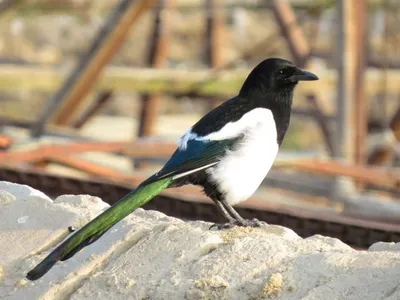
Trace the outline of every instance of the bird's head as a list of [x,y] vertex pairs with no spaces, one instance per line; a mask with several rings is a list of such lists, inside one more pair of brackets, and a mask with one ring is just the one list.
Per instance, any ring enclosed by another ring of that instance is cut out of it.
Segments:
[[307,81],[318,80],[318,77],[314,74],[296,67],[293,63],[287,60],[276,58],[269,58],[258,64],[250,73],[244,83],[239,94],[245,95],[258,94],[267,94],[275,92],[281,93],[282,92],[292,92],[294,88],[299,81]]

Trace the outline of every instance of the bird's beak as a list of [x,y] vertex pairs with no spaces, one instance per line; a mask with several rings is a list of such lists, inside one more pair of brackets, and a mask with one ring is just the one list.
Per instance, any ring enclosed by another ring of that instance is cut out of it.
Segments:
[[307,81],[312,81],[320,79],[314,74],[308,71],[297,69],[295,73],[288,78],[290,82]]

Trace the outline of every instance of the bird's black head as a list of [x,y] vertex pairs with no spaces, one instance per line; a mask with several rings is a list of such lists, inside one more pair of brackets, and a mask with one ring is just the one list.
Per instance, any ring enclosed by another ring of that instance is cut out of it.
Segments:
[[287,60],[276,58],[270,58],[263,61],[256,66],[248,76],[241,89],[240,94],[244,96],[257,95],[261,96],[270,94],[271,93],[291,93],[298,82],[303,81],[318,80],[318,77],[313,73],[299,69],[294,64]]

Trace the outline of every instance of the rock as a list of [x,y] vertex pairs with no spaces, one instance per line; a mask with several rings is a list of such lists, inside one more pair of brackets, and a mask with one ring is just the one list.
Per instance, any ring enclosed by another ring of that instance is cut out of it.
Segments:
[[381,242],[377,242],[369,247],[369,251],[400,251],[400,243],[395,243],[393,242],[389,243]]
[[[355,250],[337,239],[318,235],[303,239],[290,229],[274,225],[266,225],[261,228],[236,228],[220,231],[208,229],[211,224],[200,221],[183,221],[158,212],[139,209],[117,224],[95,243],[85,248],[67,261],[58,263],[42,278],[33,282],[27,281],[24,276],[34,266],[66,235],[66,228],[78,221],[81,226],[109,206],[97,198],[86,195],[58,197],[53,203],[31,194],[38,194],[32,190],[30,195],[18,195],[18,185],[7,185],[6,192],[16,197],[5,208],[14,206],[13,217],[8,219],[11,225],[1,220],[7,216],[0,212],[0,240],[9,234],[8,241],[13,240],[7,251],[13,253],[12,259],[4,253],[5,247],[0,242],[0,299],[168,299],[336,299],[400,299],[398,280],[400,276],[400,244],[377,243],[365,251]],[[25,232],[30,232],[31,238],[28,248],[22,247],[23,242],[17,237]],[[21,225],[14,220],[26,215],[30,217]],[[14,229],[8,232],[10,225]]]
[[269,278],[265,286],[264,285],[263,293],[268,296],[275,296],[282,290],[283,284],[283,277],[281,273],[273,273]]
[[10,193],[4,190],[0,190],[0,206],[5,206],[15,201],[16,199],[16,197]]
[[3,280],[4,276],[4,269],[2,265],[0,265],[0,282]]
[[[57,202],[53,204],[53,201],[43,193],[28,186],[24,185],[15,184],[8,182],[0,182],[0,263],[7,263],[19,259],[26,256],[52,247],[68,234],[68,226],[73,226],[78,227],[86,223],[93,218],[105,208],[110,206],[95,197],[89,196],[65,196],[57,198]],[[65,200],[69,197],[71,199],[67,205]],[[79,201],[75,200],[79,197]]]
[[51,201],[51,199],[43,193],[26,185],[19,184],[15,184],[10,182],[2,181],[0,181],[0,191],[6,192],[12,195],[12,197],[17,197],[35,196]]

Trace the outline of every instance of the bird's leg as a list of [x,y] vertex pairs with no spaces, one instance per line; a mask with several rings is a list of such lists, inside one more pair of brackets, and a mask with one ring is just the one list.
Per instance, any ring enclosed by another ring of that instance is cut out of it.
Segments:
[[214,201],[219,208],[221,212],[228,221],[227,223],[218,224],[214,224],[209,228],[211,229],[215,227],[218,229],[227,229],[231,228],[235,226],[250,227],[260,227],[261,225],[260,221],[256,219],[248,220],[241,217],[232,206],[231,206],[224,200],[216,200]]
[[219,200],[215,200],[216,205],[224,217],[230,222],[234,222],[236,219],[229,214],[229,213]]
[[213,224],[209,229],[216,227],[219,229],[225,228],[229,228],[233,226],[236,221],[236,219],[231,216],[219,200],[213,200],[221,213],[228,221],[228,223],[218,224]]
[[237,225],[241,226],[250,227],[260,227],[261,225],[260,221],[259,220],[254,218],[255,219],[250,220],[242,218],[232,206],[228,204],[225,200],[221,200],[221,203],[226,210],[236,221]]

